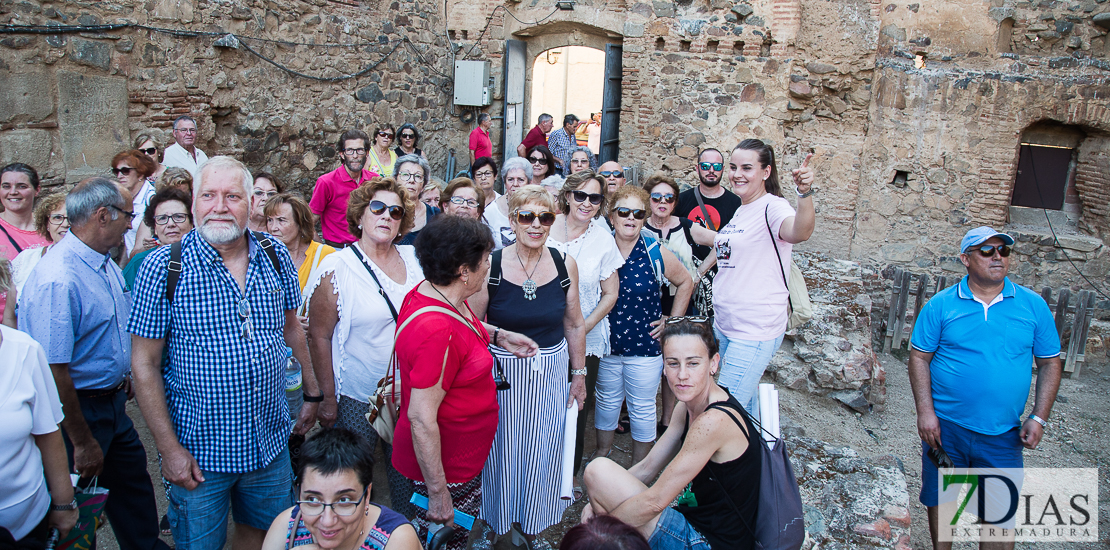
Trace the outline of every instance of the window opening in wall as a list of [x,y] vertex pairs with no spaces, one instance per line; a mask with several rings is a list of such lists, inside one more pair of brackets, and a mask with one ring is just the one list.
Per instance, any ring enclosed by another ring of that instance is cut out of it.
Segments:
[[655,50],[658,51],[663,51],[665,46],[665,40],[662,38],[658,38],[655,43]]
[[463,40],[467,40],[468,38],[468,30],[465,30],[465,29],[461,31],[461,35]]
[[737,41],[733,43],[733,51],[734,55],[743,55],[744,48],[745,44],[743,41]]
[[901,188],[906,187],[908,180],[908,171],[896,170],[893,178],[890,183],[895,186]]
[[691,45],[691,41],[687,41],[683,40],[685,41],[680,41],[680,51],[685,52],[686,52],[690,51]]
[[454,41],[457,40],[457,31],[455,30],[450,30],[448,31],[450,40]]
[[1052,210],[1063,210],[1069,187],[1074,187],[1074,180],[1076,149],[1058,146],[1022,143],[1020,148],[1018,168],[1011,201],[1011,205],[1024,207],[1041,208]]
[[1012,53],[1012,40],[1014,19],[1010,18],[1005,18],[1000,22],[996,46],[1000,54],[1001,53]]
[[719,42],[717,41],[707,41],[707,52],[714,53],[718,52]]

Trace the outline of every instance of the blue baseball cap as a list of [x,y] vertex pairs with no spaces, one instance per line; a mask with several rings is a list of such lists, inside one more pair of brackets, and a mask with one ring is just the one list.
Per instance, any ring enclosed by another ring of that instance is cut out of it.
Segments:
[[1014,245],[1015,242],[1014,238],[1007,234],[999,232],[988,226],[980,226],[967,232],[963,238],[961,244],[961,252],[965,252],[971,247],[979,245],[993,237],[1000,237],[1006,245]]

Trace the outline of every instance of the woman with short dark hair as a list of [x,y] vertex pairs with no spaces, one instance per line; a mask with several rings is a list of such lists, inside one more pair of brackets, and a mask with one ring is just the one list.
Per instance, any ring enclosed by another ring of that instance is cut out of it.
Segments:
[[576,525],[566,532],[559,546],[559,550],[649,550],[650,546],[642,534],[633,527],[611,516],[603,515],[594,517],[587,521]]
[[321,548],[385,550],[421,550],[422,546],[414,530],[405,517],[387,507],[370,502],[374,461],[372,447],[363,439],[348,430],[336,428],[324,428],[306,441],[302,447],[297,470],[296,505],[277,516],[270,527],[262,546],[263,550],[289,550],[302,545],[315,544]]
[[481,219],[485,209],[485,197],[482,190],[469,178],[462,177],[452,180],[442,192],[439,203],[441,210],[450,215],[458,215],[475,219]]
[[498,166],[495,160],[490,157],[481,157],[472,164],[470,170],[470,176],[483,193],[485,198],[485,202],[484,207],[487,207],[501,196],[495,189],[498,175]]
[[556,174],[555,167],[555,157],[546,145],[537,145],[527,152],[527,159],[533,169],[531,184],[542,185],[543,180],[547,177]]
[[152,250],[159,246],[179,242],[193,227],[193,220],[191,212],[192,197],[177,188],[167,188],[152,197],[143,218],[143,223],[151,233],[156,246],[142,251],[134,255],[122,271],[123,277],[129,287],[133,287],[135,279],[143,261]]

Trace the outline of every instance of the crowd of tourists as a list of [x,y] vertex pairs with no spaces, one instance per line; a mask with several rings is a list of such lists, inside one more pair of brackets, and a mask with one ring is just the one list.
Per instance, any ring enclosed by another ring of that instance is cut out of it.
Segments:
[[[757,383],[787,328],[788,292],[780,273],[789,269],[792,247],[814,231],[813,174],[807,162],[792,170],[786,187],[771,145],[749,138],[730,150],[704,149],[692,168],[698,184],[683,192],[672,177],[660,174],[632,186],[618,160],[602,163],[573,137],[578,121],[571,114],[550,148],[551,116],[543,115],[533,132],[545,137],[501,163],[488,154],[473,158],[468,175],[437,186],[414,124],[343,131],[336,143],[338,167],[319,177],[308,200],[270,172],[251,172],[240,160],[199,150],[196,120],[181,116],[173,125],[174,144],[164,149],[153,134],[142,134],[106,168],[115,176],[86,178],[67,192],[42,190],[35,167],[17,163],[3,167],[0,182],[0,286],[4,286],[0,387],[14,389],[2,399],[0,542],[41,545],[53,529],[67,533],[78,519],[76,495],[92,485],[109,490],[105,512],[122,550],[164,548],[160,534],[171,534],[177,549],[220,549],[227,543],[229,512],[235,548],[351,548],[490,547],[503,534],[532,549],[548,545],[537,535],[560,521],[575,499],[590,498],[580,525],[565,536],[563,548],[585,548],[619,538],[623,548],[752,548],[756,540],[740,526],[754,522],[760,466],[750,412],[757,408]],[[608,459],[618,433],[632,434],[632,469]],[[145,448],[124,407],[135,398],[155,444]],[[390,507],[373,502],[374,469],[386,473]],[[157,454],[162,480],[148,476],[148,452]],[[155,491],[165,492],[169,513],[158,517]],[[472,538],[468,515],[484,527]],[[595,429],[596,446],[587,446],[586,429]],[[782,195],[797,190],[796,208]]]

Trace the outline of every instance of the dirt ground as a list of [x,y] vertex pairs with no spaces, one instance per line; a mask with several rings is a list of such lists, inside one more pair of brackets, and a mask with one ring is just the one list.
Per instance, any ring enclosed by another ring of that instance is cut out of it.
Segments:
[[[863,456],[895,455],[904,463],[913,519],[911,541],[914,549],[930,549],[924,508],[917,501],[920,485],[920,442],[916,432],[916,420],[904,356],[880,355],[880,362],[887,368],[888,402],[885,410],[860,415],[827,398],[780,388],[781,414],[803,428],[806,436],[820,439],[839,446],[850,446]],[[1081,376],[1063,380],[1044,440],[1036,451],[1025,450],[1025,464],[1030,467],[1100,468],[1098,514],[1100,543],[1088,545],[1068,544],[1037,544],[1037,548],[1110,548],[1110,483],[1101,468],[1110,465],[1110,451],[1106,439],[1110,434],[1107,422],[1110,416],[1110,370],[1088,365]],[[137,406],[131,401],[128,410],[147,449],[149,471],[155,482],[159,513],[165,513],[166,501],[159,483],[160,478],[154,443]],[[556,547],[564,532],[576,523],[584,501],[580,501],[567,510],[563,523],[550,527],[542,537]],[[630,463],[631,437],[618,435],[612,457],[626,466]],[[384,468],[379,468],[375,480],[374,500],[389,505]],[[118,546],[109,525],[100,530],[99,547],[103,550],[116,550]],[[497,542],[498,550],[511,550],[507,535]],[[593,447],[592,428],[587,439],[587,454]],[[1018,548],[1030,548],[1034,546],[1018,544]],[[172,538],[164,538],[172,546]]]

